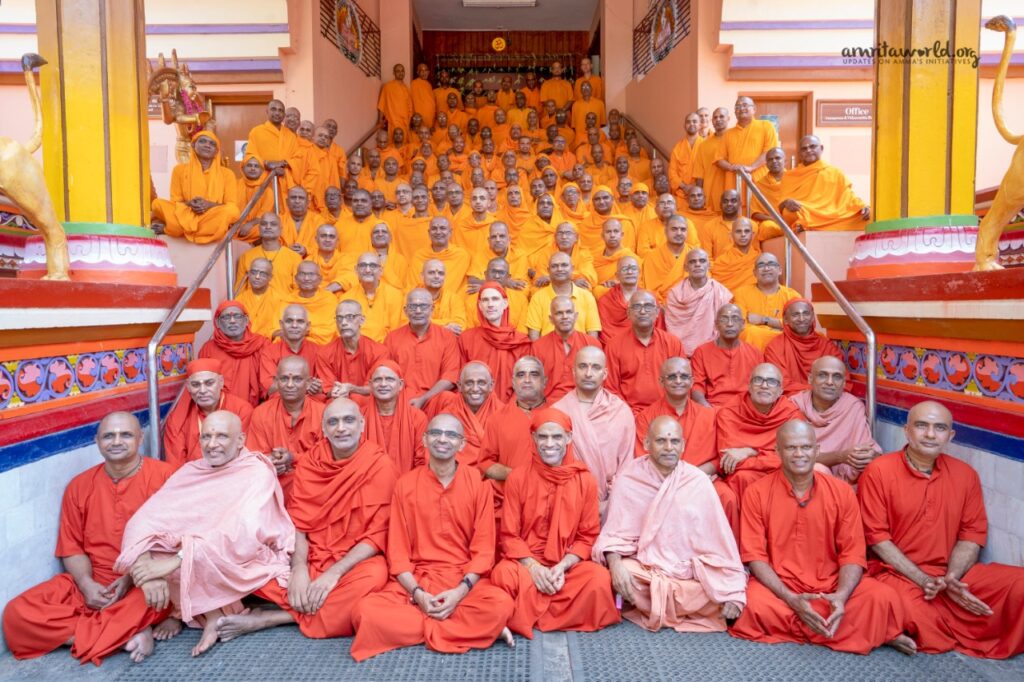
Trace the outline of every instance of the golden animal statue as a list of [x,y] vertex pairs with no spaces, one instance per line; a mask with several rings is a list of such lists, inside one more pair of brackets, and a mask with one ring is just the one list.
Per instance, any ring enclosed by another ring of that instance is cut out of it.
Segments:
[[1008,142],[1016,146],[1011,162],[988,211],[980,223],[976,249],[976,261],[974,271],[1002,270],[998,262],[998,250],[1000,237],[1004,229],[1024,208],[1024,135],[1013,135],[1006,126],[1002,104],[1005,81],[1015,42],[1015,22],[1007,16],[1001,15],[992,18],[984,25],[988,29],[1005,33],[1004,45],[995,80],[992,98],[992,107],[995,124],[1001,136]]
[[176,157],[179,163],[188,163],[190,157],[191,141],[195,134],[205,129],[212,129],[213,122],[205,100],[198,90],[187,64],[179,63],[176,50],[172,50],[172,66],[168,66],[162,53],[158,55],[157,67],[155,71],[147,64],[149,71],[148,88],[149,94],[159,96],[164,124],[175,125],[177,130]]
[[38,54],[30,53],[22,56],[22,66],[34,113],[35,127],[33,135],[25,145],[6,137],[0,137],[0,194],[4,195],[20,209],[31,224],[39,230],[43,239],[46,256],[47,273],[42,279],[55,280],[69,280],[69,258],[66,236],[49,196],[42,167],[32,154],[41,147],[43,125],[39,92],[33,73],[33,69],[48,63]]

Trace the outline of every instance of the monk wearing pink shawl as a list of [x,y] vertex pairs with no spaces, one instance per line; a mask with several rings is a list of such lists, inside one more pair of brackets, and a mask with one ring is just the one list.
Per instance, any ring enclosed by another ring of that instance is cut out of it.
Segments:
[[565,412],[572,420],[572,440],[576,456],[585,464],[597,482],[600,518],[605,519],[609,495],[614,479],[635,456],[635,419],[629,406],[620,398],[603,387],[608,374],[605,354],[599,347],[589,346],[578,350],[573,360],[574,388],[552,406]]
[[286,588],[296,531],[287,513],[274,466],[261,454],[247,451],[240,418],[228,411],[211,412],[202,425],[200,437],[203,459],[185,463],[135,514],[125,527],[121,551],[113,570],[130,576],[143,591],[148,605],[164,609],[170,601],[181,610],[182,620],[203,622],[203,635],[191,654],[197,656],[211,648],[217,639],[217,624],[224,611],[274,578]]
[[829,467],[832,475],[851,484],[855,483],[863,469],[882,451],[873,438],[867,420],[865,407],[859,399],[844,390],[846,381],[846,367],[842,361],[832,356],[824,356],[813,362],[808,378],[811,388],[794,395],[790,398],[814,428],[820,450],[817,463]]
[[716,315],[720,307],[732,301],[733,296],[730,290],[709,276],[709,256],[703,249],[693,249],[686,255],[684,267],[689,275],[669,289],[666,295],[664,319],[667,331],[681,340],[686,354],[691,355],[701,345],[714,339],[716,335]]
[[615,591],[632,605],[623,611],[623,617],[653,632],[668,626],[680,632],[725,631],[727,620],[738,618],[746,603],[746,578],[732,531],[708,475],[680,459],[683,446],[682,429],[674,417],[662,416],[652,421],[645,444],[649,455],[632,460],[615,482],[608,509],[608,518],[593,549],[594,561],[607,562]]

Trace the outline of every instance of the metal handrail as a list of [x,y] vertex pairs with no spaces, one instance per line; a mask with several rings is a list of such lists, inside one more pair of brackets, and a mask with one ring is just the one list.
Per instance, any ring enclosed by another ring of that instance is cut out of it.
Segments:
[[[205,265],[162,322],[147,345],[147,377],[149,428],[148,439],[149,443],[148,452],[150,457],[161,458],[161,449],[159,405],[159,389],[157,359],[157,349],[195,293],[205,280],[222,254],[226,253],[229,261],[227,268],[229,275],[233,270],[234,264],[231,260],[230,244],[241,225],[245,223],[249,215],[271,183],[276,181],[277,175],[272,173],[265,178],[244,208],[238,219],[230,228],[225,236],[210,255]],[[229,279],[228,292],[232,291],[233,284]]]
[[350,154],[358,151],[362,160],[364,161],[364,165],[366,160],[363,146],[368,140],[376,134],[379,129],[375,124],[371,129],[364,134],[350,149],[349,155]]
[[653,151],[660,155],[666,160],[670,158],[670,153],[666,152],[661,146],[657,144],[653,137],[651,136],[640,126],[635,121],[625,114],[619,114],[624,123],[628,124],[646,141]]
[[747,172],[741,169],[736,171],[736,175],[742,179],[747,188],[760,202],[779,225],[788,243],[795,247],[807,264],[846,314],[865,338],[866,344],[866,395],[867,417],[872,435],[875,431],[877,405],[876,398],[876,338],[873,330],[818,263],[773,205],[769,202]]

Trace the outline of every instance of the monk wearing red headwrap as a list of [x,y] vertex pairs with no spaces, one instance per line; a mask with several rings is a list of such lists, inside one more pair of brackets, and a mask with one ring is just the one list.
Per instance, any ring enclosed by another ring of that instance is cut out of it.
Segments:
[[831,356],[843,360],[842,353],[835,344],[823,335],[815,332],[815,314],[811,302],[803,298],[797,298],[787,302],[783,308],[783,333],[768,343],[764,353],[765,361],[775,364],[782,370],[784,378],[784,392],[788,395],[809,389],[808,376],[813,362],[822,356]]
[[596,484],[585,465],[575,458],[571,442],[572,422],[565,413],[551,407],[532,412],[530,428],[534,444],[534,455],[530,465],[518,468],[507,478],[505,504],[500,540],[505,559],[496,565],[491,580],[517,601],[509,626],[513,631],[532,639],[533,627],[542,631],[563,630],[595,631],[620,620],[614,603],[608,570],[591,560],[593,545],[600,530]]
[[369,371],[370,399],[362,401],[361,410],[366,422],[364,434],[365,439],[376,443],[389,454],[400,475],[424,463],[424,448],[422,438],[427,422],[426,415],[419,409],[411,405],[402,376],[401,368],[393,360],[381,360]]
[[488,281],[481,286],[478,295],[477,318],[480,324],[460,334],[459,340],[463,362],[480,361],[488,365],[495,383],[495,393],[499,399],[506,400],[512,396],[511,377],[512,367],[516,360],[529,352],[530,342],[527,336],[516,330],[509,324],[508,298],[503,287],[496,282]]
[[211,359],[197,359],[188,364],[185,389],[189,396],[182,396],[168,414],[164,429],[164,457],[166,462],[177,469],[188,461],[194,461],[202,458],[199,437],[202,421],[214,411],[225,410],[236,414],[242,420],[243,430],[247,432],[253,409],[249,403],[225,391],[220,360]]
[[211,358],[220,360],[225,390],[255,406],[259,403],[262,390],[260,376],[260,361],[262,348],[269,342],[266,338],[253,333],[250,328],[247,312],[243,305],[233,300],[225,300],[215,309],[213,338],[205,343],[198,353],[198,358]]

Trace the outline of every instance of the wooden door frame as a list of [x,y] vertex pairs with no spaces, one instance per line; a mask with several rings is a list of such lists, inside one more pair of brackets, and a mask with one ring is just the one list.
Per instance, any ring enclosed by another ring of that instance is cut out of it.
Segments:
[[756,105],[762,102],[779,102],[798,101],[801,107],[799,128],[801,137],[813,134],[813,91],[771,91],[767,92],[739,92],[737,97],[750,97]]
[[214,118],[216,117],[216,105],[222,105],[245,104],[265,104],[275,97],[273,91],[250,91],[240,92],[231,91],[227,92],[211,92],[203,95],[210,101]]

